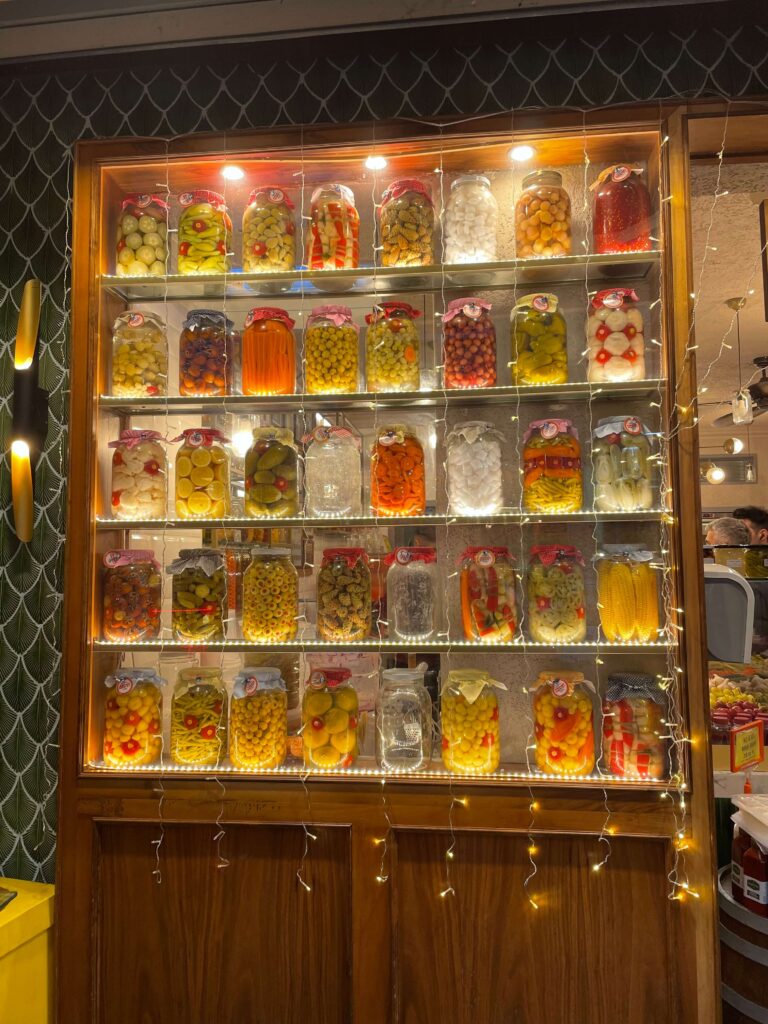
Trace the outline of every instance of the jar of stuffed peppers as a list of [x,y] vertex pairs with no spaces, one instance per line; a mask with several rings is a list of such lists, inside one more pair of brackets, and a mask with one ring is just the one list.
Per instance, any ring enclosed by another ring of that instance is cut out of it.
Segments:
[[146,194],[129,194],[122,200],[117,230],[116,255],[116,273],[117,277],[164,276],[167,271],[167,229],[169,204],[158,195]]
[[651,208],[648,190],[641,178],[642,169],[624,164],[609,166],[601,171],[591,189],[594,193],[593,233],[594,241],[594,252],[600,254],[649,251],[651,247]]
[[287,701],[286,686],[277,667],[246,668],[236,676],[231,699],[229,731],[229,756],[234,767],[247,770],[271,769],[281,766],[285,760],[287,751]]
[[494,262],[497,257],[498,204],[491,190],[490,180],[482,175],[467,174],[458,176],[451,184],[450,194],[446,203],[443,221],[443,234],[445,251],[444,262],[460,264]]
[[113,767],[140,766],[159,762],[162,752],[162,689],[166,682],[152,669],[133,668],[116,670],[104,680],[106,688],[104,714],[103,753],[105,763]]
[[646,372],[643,316],[638,306],[638,295],[632,288],[612,288],[600,291],[593,297],[586,327],[588,364],[587,377],[589,382],[613,382],[645,379]]
[[593,685],[579,672],[557,671],[540,673],[535,686],[531,687],[536,765],[539,771],[547,774],[569,776],[589,775],[595,768],[594,702],[595,694]]
[[523,460],[524,464],[522,501],[524,509],[529,512],[564,513],[580,511],[583,503],[581,453],[577,432],[570,420],[533,420],[524,434]]
[[602,758],[605,769],[615,776],[659,780],[665,777],[668,763],[666,734],[669,730],[665,723],[666,700],[654,677],[647,673],[610,673],[603,703],[603,751]]
[[302,705],[302,734],[304,762],[306,766],[321,769],[350,767],[356,762],[358,754],[358,697],[354,687],[350,684],[351,670],[343,668],[322,668],[312,671],[305,689]]
[[371,578],[367,555],[362,548],[329,548],[324,551],[317,581],[317,631],[319,639],[331,642],[349,642],[367,639],[371,632],[372,621]]
[[355,198],[351,189],[341,183],[319,186],[312,194],[310,209],[310,224],[308,233],[306,259],[308,270],[336,270],[357,268],[359,264],[359,217],[355,204]]
[[167,393],[167,379],[168,349],[166,327],[163,321],[156,315],[148,312],[127,311],[118,315],[113,325],[112,346],[112,395],[120,397],[143,398],[162,396]]
[[505,439],[490,423],[481,421],[470,421],[457,424],[446,439],[446,472],[449,509],[451,513],[459,515],[488,515],[496,513],[503,507],[503,493],[502,445]]
[[443,338],[444,386],[448,389],[490,387],[496,384],[496,338],[494,326],[490,316],[491,304],[476,298],[464,298],[451,301],[443,318]]
[[559,384],[566,383],[568,379],[566,323],[559,309],[557,296],[549,293],[536,293],[525,296],[517,302],[511,313],[512,335],[512,382],[517,385]]
[[295,263],[295,234],[294,205],[282,187],[271,185],[261,185],[251,192],[243,216],[242,228],[243,238],[243,271],[247,273],[263,273],[293,270]]
[[386,578],[386,592],[388,633],[389,639],[407,642],[435,639],[439,627],[440,593],[441,582],[436,549],[431,547],[414,546],[397,548],[383,559],[388,567]]
[[176,458],[175,469],[175,499],[176,515],[181,519],[212,518],[223,518],[231,514],[230,455],[226,445],[230,442],[217,428],[188,428],[172,441],[182,443]]
[[296,346],[293,331],[294,321],[285,310],[269,307],[259,307],[251,310],[246,317],[241,345],[242,392],[247,395],[290,395],[295,393],[296,383]]
[[103,557],[104,569],[102,583],[102,638],[106,641],[118,643],[131,643],[155,639],[160,635],[161,617],[161,570],[152,550],[108,550]]
[[153,430],[129,430],[122,430],[118,440],[109,442],[108,448],[114,449],[112,459],[111,494],[112,515],[118,520],[147,519],[165,519],[167,504],[167,462],[161,434]]
[[634,511],[651,509],[653,502],[653,483],[652,436],[641,420],[635,417],[612,417],[599,420],[593,431],[592,447],[591,451],[595,489],[595,508],[599,511]]
[[371,452],[371,509],[373,514],[381,516],[419,516],[425,514],[426,504],[424,450],[417,436],[405,424],[380,427]]
[[183,396],[222,396],[232,393],[233,357],[239,338],[232,322],[222,312],[206,309],[194,309],[189,312],[183,323],[179,343],[179,393]]
[[298,629],[298,573],[291,559],[290,548],[253,548],[251,563],[243,576],[243,634],[246,640],[261,643],[287,642],[295,639]]
[[180,275],[205,274],[223,274],[229,270],[229,257],[232,250],[232,225],[223,195],[209,190],[195,190],[179,195],[181,210],[178,225],[178,245],[177,270]]
[[395,668],[382,671],[382,679],[376,702],[376,755],[379,766],[385,770],[404,771],[417,771],[429,765],[432,753],[433,719],[432,700],[424,682],[426,663],[412,669]]
[[303,439],[306,446],[304,461],[305,479],[305,510],[307,516],[335,518],[339,517],[362,516],[362,483],[361,454],[358,440],[347,427],[334,426],[328,427],[320,425]]
[[507,547],[467,547],[459,558],[459,567],[463,639],[481,643],[509,643],[514,640],[519,619],[517,607],[516,576],[514,561]]
[[227,615],[227,577],[223,554],[209,548],[183,549],[167,569],[172,578],[172,605],[171,626],[174,639],[189,642],[219,642],[226,638],[225,622]]
[[604,636],[609,642],[632,643],[647,643],[658,639],[659,625],[659,576],[653,565],[653,553],[637,545],[616,545],[606,544],[597,554],[597,594],[600,622]]
[[288,429],[271,426],[255,428],[252,433],[254,442],[245,455],[245,493],[244,510],[247,517],[291,518],[298,515],[299,507],[298,491],[299,485],[298,475],[299,463],[293,433]]
[[368,328],[366,334],[366,388],[368,392],[418,391],[420,384],[420,340],[415,321],[422,313],[407,303],[383,302],[374,307],[374,311],[365,317]]
[[358,346],[359,326],[353,322],[351,308],[347,306],[326,305],[313,308],[307,320],[304,340],[305,356],[305,387],[308,394],[343,394],[356,392],[358,388]]
[[572,247],[571,222],[571,204],[569,195],[562,185],[562,174],[550,169],[542,169],[525,175],[522,184],[522,193],[515,207],[516,251],[519,259],[570,256]]
[[383,194],[381,204],[378,210],[378,221],[382,251],[382,263],[383,267],[431,265],[434,261],[433,254],[434,210],[429,188],[418,179],[400,179],[391,183]]
[[586,638],[586,617],[583,555],[576,547],[551,545],[531,547],[527,578],[527,622],[530,639],[536,642],[551,644],[580,642]]
[[506,691],[505,685],[493,679],[485,671],[469,669],[456,669],[449,672],[441,693],[441,740],[443,764],[448,771],[469,774],[491,774],[499,768],[500,759],[499,708],[497,690]]
[[226,737],[227,729],[227,691],[220,668],[194,666],[179,671],[172,701],[170,739],[171,759],[173,763],[183,765],[218,765],[227,749]]

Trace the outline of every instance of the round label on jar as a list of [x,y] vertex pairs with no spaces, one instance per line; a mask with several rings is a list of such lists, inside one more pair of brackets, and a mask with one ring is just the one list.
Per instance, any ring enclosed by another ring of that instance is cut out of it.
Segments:
[[399,564],[404,565],[408,563],[411,559],[411,552],[406,549],[399,549],[396,555],[396,559]]
[[546,295],[543,294],[534,296],[531,304],[534,309],[541,312],[546,312],[549,307],[549,301]]
[[273,188],[267,191],[267,197],[270,202],[276,204],[282,203],[286,197],[281,189]]
[[134,683],[132,678],[128,677],[129,678],[122,678],[117,681],[115,688],[117,692],[122,695],[128,694],[134,688]]
[[250,696],[257,692],[259,688],[259,680],[255,677],[248,677],[245,682],[244,687],[244,692],[246,696]]
[[389,431],[379,436],[379,443],[383,445],[388,446],[395,444],[397,440],[397,436],[395,432]]
[[202,446],[205,442],[205,435],[199,431],[192,431],[185,436],[185,444],[194,447]]
[[628,166],[622,165],[618,165],[613,170],[612,175],[614,182],[620,182],[625,180],[631,175],[631,170]]
[[191,205],[194,201],[194,194],[191,192],[186,192],[179,195],[179,202],[181,206],[185,207]]
[[322,426],[317,426],[312,432],[312,436],[315,441],[322,443],[326,442],[330,438],[331,434],[329,428]]
[[139,194],[132,197],[132,200],[135,205],[140,208],[146,208],[151,203],[152,196],[148,194]]
[[121,561],[122,553],[117,550],[111,550],[106,553],[104,557],[104,565],[109,568],[115,567]]
[[463,312],[468,318],[477,319],[482,315],[482,307],[475,303],[468,303],[462,307]]
[[569,691],[569,686],[566,680],[559,678],[552,681],[551,686],[553,694],[558,697],[563,697],[567,695]]
[[136,312],[129,315],[128,322],[128,326],[133,327],[141,327],[144,323],[144,316],[140,313]]
[[602,300],[603,306],[608,308],[615,309],[619,308],[623,305],[624,297],[620,291],[614,291],[605,295]]
[[540,432],[541,437],[547,439],[551,439],[557,436],[558,432],[558,427],[556,423],[548,422],[542,425]]
[[490,567],[495,564],[495,556],[493,552],[487,549],[483,549],[476,554],[475,558],[476,564],[484,568]]
[[639,435],[642,430],[642,426],[639,420],[635,418],[629,418],[624,421],[624,431],[629,434],[634,435]]

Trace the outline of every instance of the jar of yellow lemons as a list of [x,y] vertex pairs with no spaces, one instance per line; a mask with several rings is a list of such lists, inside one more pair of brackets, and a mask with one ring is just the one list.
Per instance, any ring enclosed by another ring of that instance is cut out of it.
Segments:
[[226,446],[229,440],[219,431],[212,428],[191,428],[183,431],[173,442],[183,441],[177,455],[175,465],[175,506],[177,519],[218,519],[231,515],[230,468],[230,455]]
[[356,691],[350,684],[351,673],[349,669],[337,668],[313,670],[306,687],[302,705],[302,735],[305,766],[321,769],[347,768],[354,764],[358,755],[358,699]]

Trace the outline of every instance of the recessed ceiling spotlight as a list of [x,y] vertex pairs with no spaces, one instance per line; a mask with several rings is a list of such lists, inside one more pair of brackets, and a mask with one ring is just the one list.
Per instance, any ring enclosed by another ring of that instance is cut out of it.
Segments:
[[518,145],[509,150],[508,157],[514,162],[524,162],[528,161],[534,156],[535,152],[534,148],[529,145]]
[[365,162],[365,167],[370,170],[376,171],[377,170],[383,170],[387,165],[387,160],[382,156],[373,154],[368,156]]
[[227,180],[235,181],[243,179],[245,177],[245,173],[243,169],[235,165],[227,165],[222,168],[221,175]]

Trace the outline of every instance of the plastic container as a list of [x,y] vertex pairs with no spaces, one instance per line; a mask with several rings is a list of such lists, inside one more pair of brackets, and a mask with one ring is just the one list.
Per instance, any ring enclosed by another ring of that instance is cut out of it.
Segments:
[[468,298],[452,300],[442,318],[443,333],[444,386],[448,389],[462,389],[494,386],[496,382],[496,339],[495,328],[490,316],[491,304],[476,298]]
[[407,303],[385,302],[376,306],[373,312],[365,317],[368,328],[366,334],[366,388],[368,392],[385,392],[418,391],[420,386],[420,340],[415,321],[422,313]]
[[613,673],[609,675],[603,705],[603,766],[616,777],[661,780],[667,776],[667,742],[664,737],[670,729],[664,724],[666,701],[653,676],[640,673]]
[[121,203],[117,231],[115,273],[119,277],[164,276],[167,272],[167,247],[168,203],[158,195],[133,193],[125,196]]
[[116,768],[141,766],[160,762],[163,744],[162,729],[162,690],[166,681],[151,669],[118,669],[105,679],[103,754],[105,764]]
[[113,518],[120,520],[165,519],[167,507],[167,463],[165,450],[161,442],[162,436],[159,432],[151,430],[123,430],[118,440],[109,442],[109,448],[113,449],[111,484],[111,506]]
[[305,483],[305,510],[307,516],[335,518],[362,516],[362,481],[361,454],[358,440],[348,428],[335,426],[329,427],[319,426],[303,439],[307,446],[304,459]]
[[613,288],[600,291],[593,297],[586,326],[587,354],[588,361],[587,380],[595,383],[643,380],[646,376],[644,325],[643,315],[638,307],[638,295],[632,288]]
[[277,427],[260,427],[253,430],[253,443],[245,457],[245,489],[244,510],[247,517],[294,518],[299,513],[299,469],[298,456],[293,434],[290,430]]
[[494,262],[497,258],[498,206],[490,186],[490,181],[485,175],[460,175],[452,182],[450,194],[445,207],[443,230],[445,262],[462,264]]
[[171,759],[174,764],[195,766],[206,765],[219,765],[226,751],[227,693],[221,669],[196,666],[179,671],[172,701],[170,740]]
[[233,354],[239,340],[232,321],[219,311],[204,309],[194,309],[188,313],[183,323],[179,343],[179,393],[183,396],[223,396],[232,393]]
[[492,515],[500,511],[504,504],[502,454],[503,436],[489,423],[481,421],[470,421],[456,425],[446,438],[446,467],[449,510],[454,515]]
[[326,305],[313,308],[307,320],[304,341],[305,369],[305,386],[307,394],[338,394],[355,393],[358,389],[358,346],[359,326],[353,322],[351,307],[338,305]]
[[279,767],[285,761],[287,750],[287,701],[286,686],[279,669],[274,667],[248,668],[236,676],[230,706],[229,741],[229,757],[234,767],[246,770],[264,770]]
[[596,759],[594,717],[595,687],[579,672],[558,671],[542,672],[531,691],[534,723],[535,760],[538,771],[551,775],[564,776],[584,776],[594,772]]
[[595,253],[601,254],[650,251],[652,247],[651,240],[651,208],[648,190],[641,178],[642,169],[624,164],[609,166],[601,171],[591,189],[594,193],[593,233]]
[[112,394],[117,397],[148,398],[162,396],[167,393],[168,346],[165,323],[157,316],[149,312],[127,311],[118,315],[113,325],[112,344]]
[[388,567],[386,578],[386,591],[388,635],[391,640],[407,642],[420,642],[435,638],[439,627],[441,576],[437,562],[436,548],[415,546],[411,547],[398,547],[383,559]]
[[331,184],[317,187],[311,196],[310,223],[307,241],[306,263],[310,271],[350,269],[359,267],[359,218],[352,189],[340,184]]
[[496,690],[507,690],[505,685],[492,679],[487,672],[470,669],[457,669],[449,672],[441,694],[441,743],[443,764],[449,772],[472,774],[490,774],[498,769],[500,762],[499,706]]
[[417,179],[400,179],[391,183],[384,192],[378,212],[378,220],[381,250],[381,262],[384,267],[431,265],[434,261],[433,252],[434,210],[430,192],[426,185]]
[[367,639],[372,631],[371,577],[367,556],[363,548],[329,548],[324,551],[317,581],[317,631],[319,639],[331,642],[351,642]]
[[261,185],[251,192],[243,216],[242,227],[243,239],[242,266],[245,273],[266,273],[293,270],[296,256],[295,248],[296,236],[294,214],[294,204],[282,188],[274,185]]
[[226,446],[230,441],[217,429],[200,427],[185,430],[172,441],[182,443],[175,460],[175,505],[177,518],[184,519],[213,518],[218,520],[231,514],[230,453]]
[[171,562],[167,570],[172,578],[172,605],[171,626],[174,639],[189,642],[219,642],[224,640],[226,635],[227,601],[227,576],[224,558],[221,552],[206,548],[181,550],[178,558]]
[[581,552],[573,546],[544,545],[531,547],[527,578],[527,628],[532,641],[549,644],[568,644],[582,642],[586,636],[586,619],[583,559]]
[[246,640],[263,643],[285,642],[295,639],[298,629],[298,573],[292,562],[290,549],[284,548],[255,548],[252,553],[252,560],[243,577],[243,634]]
[[532,293],[520,299],[511,311],[512,379],[515,385],[564,384],[568,379],[566,322],[558,307],[558,297],[549,293]]
[[522,504],[527,512],[564,513],[581,511],[583,502],[581,450],[577,432],[571,421],[563,419],[531,421],[524,435],[523,461],[524,466]]
[[245,395],[288,395],[296,393],[296,345],[293,330],[295,321],[282,309],[270,307],[258,307],[251,310],[246,317],[241,345],[242,390]]
[[111,550],[106,552],[103,559],[104,569],[102,583],[102,640],[115,643],[132,643],[155,639],[160,635],[161,617],[161,570],[152,550]]
[[229,255],[232,250],[232,225],[223,195],[209,190],[195,190],[179,195],[181,210],[178,223],[178,243],[177,272],[181,275],[206,274],[222,274],[230,270]]
[[518,258],[564,257],[571,254],[572,246],[570,197],[562,185],[562,176],[558,171],[542,169],[525,175],[522,184],[522,193],[515,206],[516,251]]
[[606,545],[597,555],[597,591],[600,622],[604,636],[610,642],[633,643],[647,643],[658,639],[659,625],[659,599],[658,572],[652,568],[652,553],[635,545]]
[[424,514],[426,509],[425,468],[424,450],[416,434],[404,423],[380,427],[371,451],[371,509],[374,515],[385,516],[419,516]]
[[638,511],[652,508],[654,495],[653,490],[653,437],[643,423],[635,417],[602,418],[593,432],[592,449],[593,477],[595,488],[595,508],[599,511]]
[[302,705],[302,735],[304,763],[309,767],[317,769],[346,768],[353,766],[358,757],[358,697],[354,687],[350,684],[351,670],[342,668],[316,669],[311,673],[304,694]]
[[467,547],[460,557],[459,568],[463,635],[465,640],[482,643],[508,643],[513,641],[517,630],[518,620],[516,574],[513,558],[506,547]]
[[433,719],[431,698],[424,684],[425,667],[423,663],[415,669],[390,669],[382,671],[382,679],[376,702],[376,756],[378,764],[383,770],[401,772],[417,771],[428,767],[432,756]]

